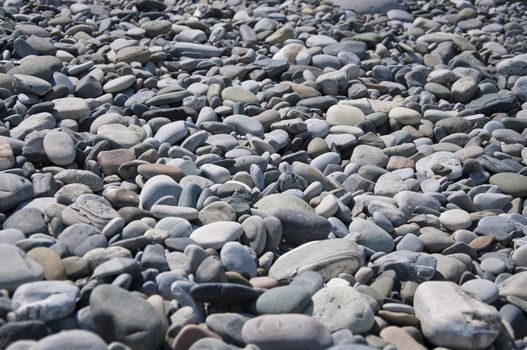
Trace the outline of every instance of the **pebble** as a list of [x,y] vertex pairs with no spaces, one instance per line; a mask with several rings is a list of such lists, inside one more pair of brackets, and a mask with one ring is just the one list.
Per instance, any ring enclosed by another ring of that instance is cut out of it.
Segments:
[[[414,298],[414,306],[416,315],[420,322],[424,337],[436,346],[453,347],[462,347],[468,349],[481,349],[490,345],[497,337],[500,331],[500,318],[496,309],[474,298],[452,282],[444,282],[431,281],[420,284],[416,291]],[[456,327],[449,326],[456,323]]]

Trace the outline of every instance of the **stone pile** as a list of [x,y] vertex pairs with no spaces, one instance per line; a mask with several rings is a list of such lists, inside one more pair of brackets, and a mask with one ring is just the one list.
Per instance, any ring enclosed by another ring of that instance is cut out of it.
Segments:
[[491,0],[263,0],[176,1],[172,0],[37,1],[1,0],[0,11],[0,348],[11,350],[101,349],[329,350],[518,349],[527,348],[527,62],[527,3],[519,1]]

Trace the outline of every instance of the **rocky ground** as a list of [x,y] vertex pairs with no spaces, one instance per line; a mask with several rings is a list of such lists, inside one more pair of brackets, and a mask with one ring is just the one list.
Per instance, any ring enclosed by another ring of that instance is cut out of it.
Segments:
[[320,350],[524,349],[527,345],[527,155],[527,2],[496,0],[290,0],[286,1],[64,0],[0,0],[0,276],[0,348],[9,350],[106,349]]

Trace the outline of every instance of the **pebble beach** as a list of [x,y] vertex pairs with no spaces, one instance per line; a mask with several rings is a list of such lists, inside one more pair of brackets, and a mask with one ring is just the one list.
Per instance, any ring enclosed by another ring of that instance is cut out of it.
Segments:
[[0,350],[527,350],[527,2],[506,0],[277,0],[0,0]]

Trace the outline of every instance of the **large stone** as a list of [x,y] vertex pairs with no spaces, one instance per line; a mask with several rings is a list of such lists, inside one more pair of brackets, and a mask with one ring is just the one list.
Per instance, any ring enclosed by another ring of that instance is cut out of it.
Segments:
[[489,183],[498,186],[503,193],[511,195],[515,197],[523,197],[527,196],[527,176],[519,174],[511,173],[499,173],[494,175],[489,179]]
[[80,223],[91,225],[100,230],[102,230],[109,222],[115,218],[120,218],[120,215],[102,198],[87,197],[88,195],[82,195],[72,204],[62,211],[62,220],[67,225],[72,225]]
[[6,212],[14,208],[19,204],[33,197],[33,188],[32,183],[25,178],[18,175],[6,173],[0,173],[0,212]]
[[115,286],[103,284],[95,288],[91,294],[90,299],[90,312],[98,332],[107,342],[119,341],[137,350],[149,350],[157,348],[163,338],[164,334],[161,319],[155,308],[149,304],[146,300],[123,289]]
[[499,292],[500,296],[504,297],[508,297],[512,296],[523,299],[523,300],[527,301],[527,272],[526,271],[515,274],[504,280],[499,286]]
[[0,289],[14,290],[21,285],[30,282],[41,280],[43,276],[44,272],[41,266],[32,259],[27,257],[23,251],[13,245],[5,244],[0,244]]
[[49,248],[45,247],[36,247],[29,251],[27,254],[28,257],[33,259],[39,264],[40,264],[44,271],[44,278],[47,280],[61,280],[66,279],[66,269],[64,264],[59,255],[53,250]]
[[191,239],[204,248],[220,249],[228,242],[237,240],[243,234],[243,228],[238,222],[215,222],[210,224],[202,226],[191,233],[190,238]]
[[355,334],[360,333],[364,333],[370,330],[374,323],[374,313],[362,295],[355,288],[348,286],[331,286],[319,290],[312,298],[313,305],[311,311],[314,318],[318,320],[331,332],[333,332],[344,329],[349,329]]
[[381,251],[387,253],[391,252],[393,249],[395,244],[391,236],[384,230],[382,228],[371,222],[357,217],[349,226],[349,232],[352,233],[352,237],[357,243],[375,251]]
[[501,112],[507,112],[515,108],[518,103],[515,96],[511,93],[503,90],[498,93],[492,93],[483,95],[480,97],[471,101],[471,102],[466,105],[466,109],[470,109],[477,113],[489,114]]
[[185,42],[177,42],[171,46],[175,53],[181,54],[185,54],[185,53],[189,54],[198,55],[207,58],[218,57],[223,53],[223,49],[219,48],[209,45],[195,43]]
[[33,76],[20,74],[15,74],[12,78],[13,87],[16,92],[32,94],[38,96],[43,96],[52,89],[52,85],[47,81]]
[[258,209],[266,212],[271,213],[276,210],[287,209],[293,209],[302,210],[308,212],[313,212],[313,208],[307,203],[303,200],[296,196],[291,195],[284,193],[278,193],[274,194],[271,194],[264,197],[254,204],[254,207]]
[[331,223],[325,218],[319,215],[301,210],[293,209],[280,209],[272,212],[272,215],[278,218],[281,222],[283,231],[282,232],[282,238],[288,242],[296,245],[300,245],[312,241],[326,239],[331,231]]
[[258,103],[258,98],[251,92],[247,90],[240,86],[233,86],[225,88],[221,94],[223,100],[229,100],[234,102],[249,103]]
[[508,75],[513,75],[522,76],[527,74],[527,54],[522,54],[511,58],[505,59],[501,61],[496,65],[496,69],[499,74]]
[[458,155],[450,152],[440,151],[432,154],[417,161],[415,165],[416,173],[424,175],[428,177],[434,177],[438,171],[447,178],[450,179],[456,179],[462,176],[463,172],[461,161]]
[[117,62],[124,62],[128,63],[137,62],[143,64],[147,63],[150,59],[151,54],[147,47],[131,46],[133,47],[127,47],[123,48],[117,52],[116,57]]
[[66,252],[74,256],[82,256],[87,253],[96,248],[103,248],[107,246],[107,239],[98,229],[90,225],[83,223],[77,223],[65,229],[58,237],[59,242],[64,245]]
[[11,146],[8,142],[1,140],[0,141],[0,171],[6,170],[11,168],[14,166],[15,162],[15,158],[12,147]]
[[24,284],[17,288],[12,299],[12,304],[18,319],[29,320],[36,320],[49,321],[64,318],[73,312],[79,295],[79,288],[76,286],[67,282],[59,281],[37,281]]
[[405,0],[342,0],[332,0],[332,3],[345,9],[352,10],[360,14],[365,14],[369,13],[371,14],[384,13],[390,10],[396,9],[405,10],[407,7]]
[[426,339],[437,346],[468,350],[484,349],[491,345],[500,332],[501,324],[499,313],[495,308],[474,298],[454,283],[450,282],[429,281],[423,283],[417,288],[414,298],[414,307],[416,316],[420,321],[422,332]]
[[62,171],[55,175],[55,179],[62,182],[66,184],[74,184],[78,183],[83,184],[89,187],[93,192],[97,192],[102,190],[104,186],[102,179],[94,173],[90,171],[77,169],[69,169]]
[[389,118],[397,121],[402,125],[416,125],[420,123],[421,118],[421,114],[413,109],[402,107],[394,107],[389,113]]
[[108,93],[114,93],[122,91],[129,88],[130,87],[134,84],[136,80],[135,76],[131,75],[126,75],[111,80],[106,83],[103,87],[104,91]]
[[296,313],[302,313],[311,301],[311,295],[307,289],[303,288],[299,288],[289,285],[287,286],[283,286],[272,288],[261,295],[257,300],[255,305],[256,311],[260,314],[273,314]]
[[269,276],[281,281],[290,281],[303,272],[308,271],[314,271],[319,272],[326,281],[336,276],[342,272],[353,274],[364,264],[364,252],[355,242],[345,239],[332,239],[306,243],[294,249],[279,257],[271,267],[269,271]]
[[139,196],[140,200],[140,207],[146,210],[150,210],[153,205],[161,198],[167,196],[173,196],[175,201],[178,201],[183,188],[175,181],[170,176],[164,175],[158,175],[151,178],[145,183]]
[[44,112],[43,113],[39,113],[28,116],[19,124],[15,127],[11,129],[10,133],[12,138],[23,140],[33,131],[38,131],[55,128],[56,122],[55,118],[49,113]]
[[63,132],[54,131],[47,134],[44,138],[43,143],[44,151],[49,160],[53,163],[60,166],[71,164],[75,160],[76,152],[75,145],[72,138],[67,134]]
[[338,104],[330,107],[326,114],[326,119],[330,124],[335,125],[348,125],[355,126],[359,123],[365,121],[366,119],[363,112],[359,108],[347,105],[342,104]]
[[90,109],[85,99],[80,98],[76,97],[66,97],[62,98],[53,100],[54,104],[54,115],[58,120],[65,119],[70,119],[79,120],[90,115]]
[[371,164],[372,165],[376,165],[380,167],[385,167],[389,160],[389,156],[387,155],[379,148],[367,145],[358,145],[354,150],[350,160],[360,166]]
[[85,330],[64,330],[60,332],[43,338],[31,347],[31,350],[51,350],[62,349],[66,350],[71,349],[96,350],[105,350],[109,347],[100,337],[93,333]]
[[135,125],[131,125],[127,127],[123,125],[119,124],[106,124],[108,125],[103,125],[98,128],[97,133],[98,136],[109,141],[115,148],[129,148],[134,146],[141,142],[145,137],[146,135],[144,131],[141,127]]
[[246,322],[242,329],[242,334],[244,342],[254,344],[262,350],[320,350],[325,349],[333,345],[333,340],[328,330],[318,321],[306,315],[294,314],[283,314],[281,315],[265,315],[254,318]]

